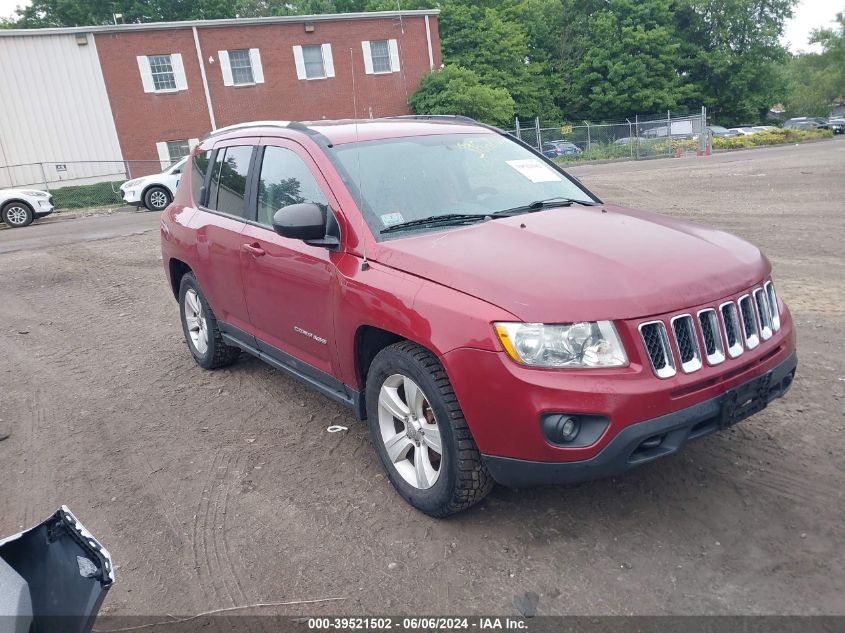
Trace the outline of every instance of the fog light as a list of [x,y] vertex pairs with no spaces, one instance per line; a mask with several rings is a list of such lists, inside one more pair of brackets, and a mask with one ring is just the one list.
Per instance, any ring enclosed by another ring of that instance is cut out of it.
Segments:
[[566,416],[562,418],[562,423],[560,426],[560,437],[563,442],[571,442],[577,435],[580,429],[580,424],[576,418]]

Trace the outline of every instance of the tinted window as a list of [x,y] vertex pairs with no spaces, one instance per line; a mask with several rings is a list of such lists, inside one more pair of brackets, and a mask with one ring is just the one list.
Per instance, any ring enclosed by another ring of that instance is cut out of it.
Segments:
[[191,180],[194,202],[198,205],[202,205],[201,194],[208,168],[211,152],[207,151],[196,156],[192,161]]
[[252,152],[252,146],[235,146],[218,149],[209,186],[207,208],[234,215],[245,216],[245,196],[248,170]]
[[258,185],[258,206],[257,221],[270,227],[273,215],[281,208],[288,205],[309,202],[325,206],[327,202],[309,168],[302,159],[292,151],[284,148],[269,146],[265,148]]

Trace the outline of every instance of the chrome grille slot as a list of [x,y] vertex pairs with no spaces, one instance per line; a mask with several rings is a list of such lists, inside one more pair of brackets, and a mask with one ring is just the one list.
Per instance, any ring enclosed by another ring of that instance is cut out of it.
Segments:
[[760,336],[763,341],[768,340],[773,334],[773,329],[771,311],[768,302],[767,292],[763,288],[758,288],[753,291],[754,300],[759,318],[760,330]]
[[746,346],[749,350],[757,347],[760,341],[758,330],[757,320],[750,295],[743,295],[738,302],[740,313],[743,336]]
[[732,302],[725,302],[720,307],[720,311],[722,315],[723,330],[727,346],[728,355],[732,358],[735,358],[742,354],[744,349],[743,344],[740,338],[740,329],[736,305]]
[[772,281],[767,281],[764,286],[769,305],[770,313],[771,314],[772,328],[775,332],[779,331],[781,326],[778,303],[774,286]]
[[708,364],[713,365],[719,364],[725,360],[725,351],[716,311],[712,307],[698,312],[699,324],[704,344],[704,353]]
[[688,314],[672,317],[671,322],[673,332],[678,349],[682,369],[685,373],[689,373],[699,370],[702,366],[701,355],[692,317]]
[[641,324],[639,328],[642,339],[654,372],[660,378],[668,378],[676,374],[674,358],[671,349],[665,325],[662,321],[654,321]]

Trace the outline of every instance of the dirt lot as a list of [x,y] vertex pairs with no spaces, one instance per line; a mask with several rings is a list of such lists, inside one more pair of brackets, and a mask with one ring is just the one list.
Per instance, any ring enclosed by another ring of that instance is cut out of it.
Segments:
[[[515,614],[514,597],[534,590],[541,614],[845,613],[845,140],[815,144],[684,159],[578,167],[574,171],[603,198],[690,218],[735,232],[761,246],[771,258],[780,293],[790,305],[799,328],[799,372],[791,394],[734,430],[693,443],[680,455],[649,465],[620,478],[570,488],[554,487],[517,492],[499,488],[479,507],[446,521],[435,521],[411,509],[391,491],[363,427],[344,409],[257,361],[246,359],[230,369],[209,374],[194,365],[182,340],[176,305],[163,279],[155,217],[139,229],[132,213],[124,238],[83,230],[92,219],[72,220],[79,240],[63,244],[46,234],[47,225],[0,233],[2,246],[44,234],[21,250],[0,254],[0,430],[12,433],[0,446],[0,535],[47,517],[60,503],[67,503],[113,552],[119,581],[106,600],[107,614],[186,614],[247,603],[337,597],[344,601],[277,610],[282,613],[411,614],[484,613]],[[347,433],[326,434],[330,423],[350,426]]]

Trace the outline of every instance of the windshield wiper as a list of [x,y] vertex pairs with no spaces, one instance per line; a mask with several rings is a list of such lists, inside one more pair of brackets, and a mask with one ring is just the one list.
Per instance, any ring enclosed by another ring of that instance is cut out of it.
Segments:
[[586,206],[593,206],[598,203],[591,201],[585,201],[566,197],[558,196],[532,202],[528,204],[501,210],[490,214],[493,216],[499,216],[516,215],[522,213],[528,213],[538,211],[548,207],[559,206],[570,206],[574,203]]
[[454,225],[472,222],[478,222],[490,217],[490,214],[471,214],[451,213],[449,214],[429,216],[424,218],[406,221],[386,227],[379,232],[383,234],[396,231],[411,227],[429,225]]

